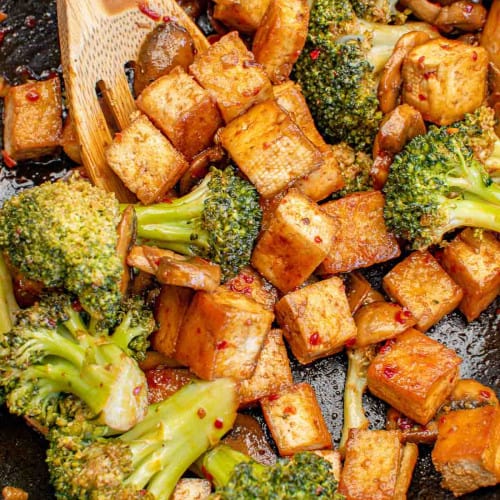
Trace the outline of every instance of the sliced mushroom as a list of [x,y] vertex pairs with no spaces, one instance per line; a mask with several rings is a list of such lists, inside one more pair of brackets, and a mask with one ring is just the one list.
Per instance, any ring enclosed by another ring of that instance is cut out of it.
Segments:
[[122,275],[120,283],[120,290],[123,295],[126,294],[130,280],[130,272],[127,263],[127,255],[135,239],[136,231],[136,219],[133,207],[130,205],[123,211],[121,219],[117,227],[118,240],[117,247],[117,253],[122,263],[123,267]]
[[484,26],[486,21],[487,11],[483,5],[464,0],[458,0],[450,5],[444,6],[439,13],[433,24],[442,32],[450,32],[456,29],[467,32],[471,32],[479,30]]

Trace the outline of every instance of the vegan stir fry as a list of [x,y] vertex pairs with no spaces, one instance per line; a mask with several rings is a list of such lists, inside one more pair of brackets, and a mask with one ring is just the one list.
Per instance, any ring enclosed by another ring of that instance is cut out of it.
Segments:
[[[199,51],[185,26],[142,1],[136,7],[156,25],[141,47],[131,81],[137,109],[121,131],[113,125],[112,108],[102,105],[114,137],[106,152],[106,162],[135,202],[122,200],[86,171],[71,109],[63,109],[64,83],[57,74],[16,85],[0,79],[3,102],[3,170],[63,151],[73,164],[66,177],[30,186],[7,197],[0,208],[0,403],[47,439],[46,461],[55,498],[62,500],[299,499],[360,500],[409,498],[413,474],[423,448],[431,449],[432,462],[447,493],[460,497],[484,488],[496,494],[500,477],[500,410],[495,388],[461,376],[459,352],[429,336],[427,332],[454,311],[473,323],[498,302],[500,280],[500,1],[260,0],[179,1],[179,5],[206,30],[210,45]],[[320,397],[310,383],[294,378],[292,363],[314,370],[315,364],[346,355],[341,434],[335,435],[327,424]],[[376,424],[365,412],[366,391],[388,409],[384,427]],[[380,288],[372,286],[364,272],[382,264],[385,270]],[[5,500],[28,497],[12,484],[2,486]]]

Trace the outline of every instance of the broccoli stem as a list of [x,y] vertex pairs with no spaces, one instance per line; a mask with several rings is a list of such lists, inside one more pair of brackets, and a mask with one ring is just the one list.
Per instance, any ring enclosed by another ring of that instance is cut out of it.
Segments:
[[0,335],[9,331],[12,327],[12,314],[19,308],[15,299],[13,290],[11,277],[6,265],[2,252],[0,252]]

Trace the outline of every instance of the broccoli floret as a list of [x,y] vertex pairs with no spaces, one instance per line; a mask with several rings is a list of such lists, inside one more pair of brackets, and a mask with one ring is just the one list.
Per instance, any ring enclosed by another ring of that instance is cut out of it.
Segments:
[[439,244],[446,232],[464,226],[500,231],[500,186],[492,181],[481,162],[474,158],[467,135],[464,131],[469,130],[463,122],[441,127],[431,126],[426,134],[415,137],[405,147],[402,152],[395,156],[384,189],[386,199],[384,214],[387,225],[396,235],[409,241],[414,249],[421,249],[433,244]]
[[337,481],[332,472],[332,467],[329,462],[312,452],[306,452],[298,453],[290,459],[278,459],[276,463],[269,466],[260,464],[244,454],[226,445],[221,444],[206,452],[196,463],[196,468],[212,481],[216,487],[216,498],[224,500],[291,499],[317,499],[341,500],[345,497],[337,492]]
[[375,354],[373,345],[368,347],[347,349],[348,365],[347,373],[344,391],[344,400],[343,425],[339,450],[344,453],[350,429],[365,429],[369,427],[369,422],[365,415],[363,405],[362,398],[367,386],[367,373],[369,365]]
[[238,402],[235,382],[230,379],[221,378],[214,381],[196,381],[187,385],[162,402],[150,406],[146,417],[131,430],[117,437],[92,439],[72,436],[55,431],[50,437],[50,446],[47,459],[52,483],[58,499],[82,499],[107,500],[112,498],[129,499],[168,500],[179,478],[196,459],[218,441],[232,426],[236,417]]
[[169,203],[160,203],[147,206],[136,206],[137,224],[137,236],[161,247],[169,249],[185,255],[197,255],[207,258],[220,265],[225,279],[234,276],[244,265],[248,264],[255,240],[259,232],[262,216],[258,193],[249,182],[237,176],[233,167],[228,167],[224,171],[213,168],[201,183],[192,191],[186,195]]
[[92,185],[80,177],[76,176],[67,181],[48,182],[22,192],[6,201],[0,212],[0,249],[5,251],[13,266],[29,279],[40,281],[47,287],[61,287],[77,295],[83,308],[96,318],[114,320],[121,298],[119,286],[123,266],[116,252],[117,238],[116,227],[120,216],[119,205],[114,195]]
[[335,143],[344,141],[358,150],[370,152],[383,114],[378,110],[377,85],[377,76],[389,58],[398,39],[407,32],[417,30],[431,30],[430,26],[425,23],[408,23],[396,26],[370,22],[358,18],[350,2],[338,0],[315,0],[310,13],[309,29],[305,46],[294,68],[292,76],[300,85],[319,130],[329,142]]
[[405,21],[406,17],[403,13],[399,12],[396,8],[397,0],[352,0],[351,4],[357,16],[368,21],[384,23],[388,24],[392,21],[396,21],[400,23]]
[[[12,413],[33,418],[41,425],[50,428],[58,423],[61,396],[72,394],[78,397],[88,406],[90,415],[98,423],[119,431],[127,430],[141,420],[147,409],[147,386],[144,374],[133,359],[127,355],[121,347],[113,341],[113,336],[96,336],[89,333],[84,314],[79,312],[81,308],[70,296],[54,293],[46,296],[33,306],[18,313],[13,328],[0,338],[0,382],[7,394],[6,398],[7,406]],[[127,332],[123,331],[116,336],[120,341],[128,340]],[[125,329],[126,324],[118,327]]]
[[11,329],[12,325],[13,316],[18,307],[14,294],[11,277],[3,256],[2,252],[0,252],[0,335],[7,332]]

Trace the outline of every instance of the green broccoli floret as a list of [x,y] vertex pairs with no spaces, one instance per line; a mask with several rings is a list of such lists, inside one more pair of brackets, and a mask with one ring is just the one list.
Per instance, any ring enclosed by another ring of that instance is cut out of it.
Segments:
[[116,252],[117,238],[116,227],[120,216],[119,205],[114,195],[92,185],[80,177],[76,176],[67,181],[48,182],[20,193],[6,201],[0,212],[0,249],[5,251],[13,266],[29,279],[42,282],[47,288],[61,287],[77,295],[83,308],[96,318],[114,320],[121,298],[119,286],[123,267]]
[[351,3],[357,16],[368,21],[384,23],[388,24],[392,21],[404,22],[406,16],[396,9],[397,0],[352,0]]
[[[61,396],[73,394],[85,402],[93,419],[98,423],[119,431],[127,430],[141,420],[147,409],[147,386],[145,376],[136,363],[113,339],[113,335],[95,336],[88,331],[88,325],[79,305],[69,296],[54,293],[43,297],[39,303],[18,313],[13,328],[0,338],[0,382],[7,394],[6,398],[7,406],[12,413],[33,418],[41,425],[50,428],[58,423]],[[129,338],[124,330],[116,335],[121,342]],[[117,328],[126,328],[126,323]]]
[[258,193],[250,183],[236,175],[235,171],[231,166],[224,170],[212,169],[199,186],[186,195],[169,203],[160,203],[147,206],[136,206],[137,224],[137,236],[161,247],[169,249],[185,255],[197,255],[207,258],[220,265],[223,275],[226,279],[238,273],[241,267],[248,264],[255,240],[259,232],[262,216]]
[[382,114],[378,109],[377,86],[377,76],[389,58],[396,43],[401,36],[409,31],[420,30],[431,31],[431,27],[425,23],[408,23],[398,26],[371,22],[358,18],[350,2],[338,0],[315,0],[310,13],[309,29],[305,46],[294,68],[292,76],[300,85],[319,130],[329,142],[335,143],[344,141],[358,150],[370,152],[374,138],[378,130]]
[[238,402],[235,382],[230,379],[221,378],[214,381],[196,381],[187,385],[162,402],[150,406],[146,417],[131,430],[117,437],[96,439],[71,436],[57,431],[50,436],[51,441],[47,459],[52,483],[58,499],[83,499],[106,500],[113,498],[130,499],[168,500],[179,478],[196,459],[218,441],[232,426],[236,417]]
[[345,497],[337,492],[338,483],[333,474],[331,464],[321,457],[312,452],[306,452],[298,453],[290,459],[278,459],[276,463],[269,466],[261,464],[253,460],[248,456],[226,445],[221,444],[206,452],[196,463],[196,468],[201,471],[203,475],[213,481],[216,488],[216,498],[221,500],[296,499],[318,499],[341,500]]
[[465,122],[441,127],[431,126],[426,134],[415,137],[405,147],[402,152],[395,156],[384,189],[386,199],[384,214],[387,225],[396,235],[409,241],[414,249],[421,249],[433,244],[439,244],[446,232],[464,226],[500,231],[500,186],[492,181],[481,162],[474,158],[473,152],[469,146],[470,140],[465,131],[469,130]]
[[343,419],[343,425],[339,450],[344,453],[350,429],[365,429],[369,427],[369,422],[365,415],[362,398],[367,386],[367,373],[369,365],[375,354],[373,345],[368,347],[347,349],[348,365],[347,374],[345,384],[343,406],[344,404]]

